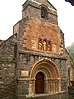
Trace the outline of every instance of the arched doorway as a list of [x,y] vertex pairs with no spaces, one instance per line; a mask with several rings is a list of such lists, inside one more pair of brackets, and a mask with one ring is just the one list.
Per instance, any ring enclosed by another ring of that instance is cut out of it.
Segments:
[[60,74],[58,69],[56,65],[55,66],[55,62],[54,64],[53,62],[46,59],[38,61],[36,64],[35,63],[31,70],[30,75],[30,80],[29,87],[30,91],[29,89],[29,94],[32,95],[43,93],[53,94],[58,93],[59,93],[61,89],[60,82]]
[[35,93],[37,94],[44,93],[44,74],[42,72],[38,72],[36,75],[35,80],[36,78],[35,83]]

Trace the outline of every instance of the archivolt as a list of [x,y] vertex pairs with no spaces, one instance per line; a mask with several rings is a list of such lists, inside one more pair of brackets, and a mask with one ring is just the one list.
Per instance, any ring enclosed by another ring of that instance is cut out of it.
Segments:
[[56,65],[57,64],[55,64],[51,61],[47,59],[43,59],[39,61],[34,64],[31,70],[30,74],[30,78],[35,78],[36,73],[41,70],[42,71],[47,75],[47,78],[53,79],[51,78],[56,79],[58,78],[59,79],[60,78],[60,74],[58,69]]

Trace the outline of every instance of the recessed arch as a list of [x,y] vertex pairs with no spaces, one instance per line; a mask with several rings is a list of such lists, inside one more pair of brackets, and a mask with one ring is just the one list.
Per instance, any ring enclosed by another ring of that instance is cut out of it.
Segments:
[[36,94],[37,93],[36,90],[36,84],[37,78],[36,78],[38,74],[43,74],[43,80],[42,80],[45,86],[43,87],[44,91],[43,92],[41,90],[40,92],[44,93],[42,92],[46,93],[54,93],[59,92],[60,83],[59,85],[60,81],[60,74],[58,69],[56,65],[56,64],[51,61],[47,59],[43,59],[37,62],[33,65],[31,70],[30,73],[30,80],[31,78],[33,82],[34,79],[34,82],[31,88],[32,91],[32,92]]
[[[35,78],[34,75],[37,71],[37,69],[40,70],[41,70],[41,68],[47,70],[45,71],[50,72],[48,70],[54,71],[53,72],[55,75],[57,79],[57,77],[60,78],[60,74],[58,69],[55,63],[52,63],[54,62],[47,59],[42,59],[38,61],[32,66],[32,68],[30,72],[30,78]],[[48,65],[45,67],[43,65],[42,64]],[[34,72],[35,72],[35,73],[34,74]],[[39,68],[40,68],[40,69],[39,69]]]

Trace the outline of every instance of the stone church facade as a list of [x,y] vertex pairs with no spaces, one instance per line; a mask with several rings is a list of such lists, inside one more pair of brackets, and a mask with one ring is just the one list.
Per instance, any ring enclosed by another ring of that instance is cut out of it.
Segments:
[[[70,58],[68,54],[66,52],[64,42],[64,35],[60,28],[59,29],[57,18],[57,11],[55,7],[47,0],[28,0],[21,6],[23,6],[22,15],[22,19],[13,26],[13,35],[6,40],[1,43],[0,44],[0,97],[3,99],[13,99],[13,97],[17,97],[19,99],[24,99],[24,97],[33,96],[43,94],[54,94],[66,92],[67,94],[68,90],[68,84],[70,87],[70,79],[73,80],[73,74],[72,67],[73,63],[72,62],[69,58]],[[69,74],[68,72],[68,68],[70,69],[71,67],[71,73],[69,69]]]

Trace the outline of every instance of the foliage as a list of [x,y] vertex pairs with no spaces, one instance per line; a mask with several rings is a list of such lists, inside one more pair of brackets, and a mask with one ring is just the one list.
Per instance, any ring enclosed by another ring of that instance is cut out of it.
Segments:
[[64,0],[67,2],[71,3],[72,6],[74,6],[74,0]]
[[74,43],[73,43],[65,49],[69,50],[68,51],[73,60],[74,63]]

